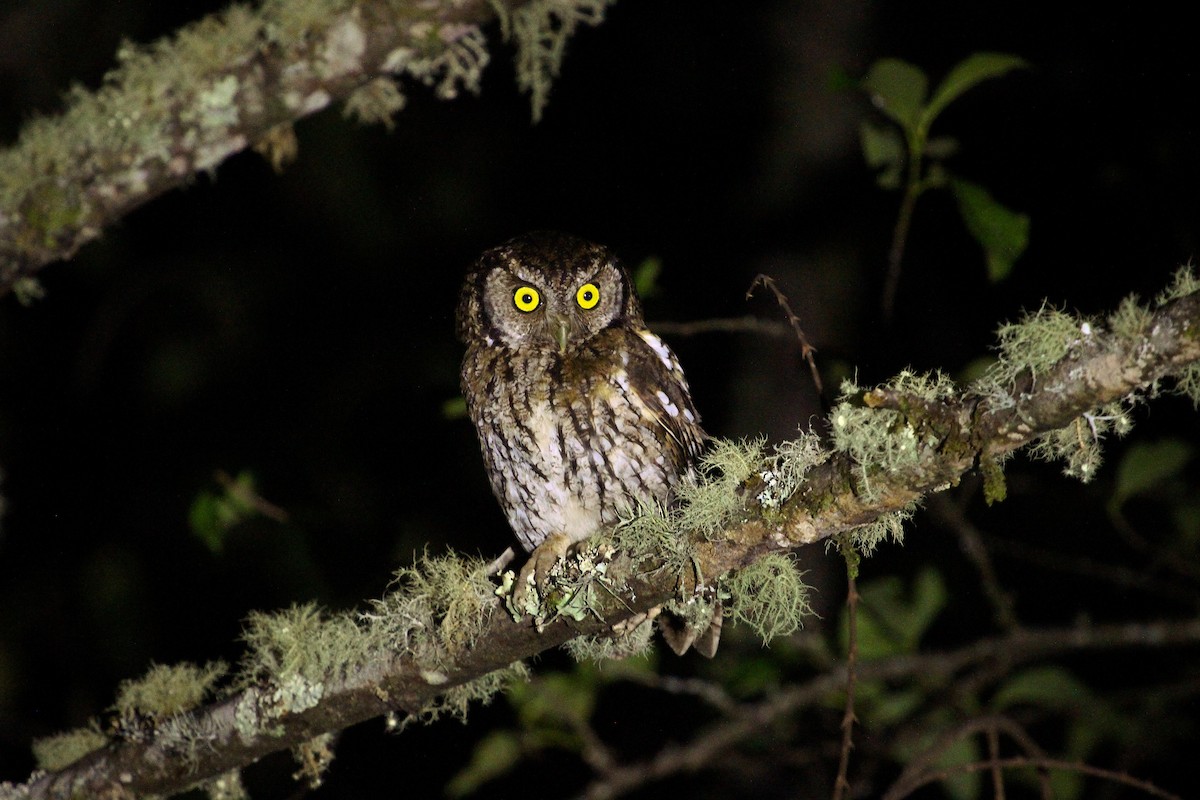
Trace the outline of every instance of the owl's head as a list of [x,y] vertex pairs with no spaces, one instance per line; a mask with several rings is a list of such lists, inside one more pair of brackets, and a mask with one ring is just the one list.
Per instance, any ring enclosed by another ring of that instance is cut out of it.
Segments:
[[520,236],[484,252],[466,276],[457,311],[458,337],[464,342],[567,353],[603,330],[616,326],[643,327],[641,308],[627,271],[611,252],[600,246],[562,233],[535,232]]

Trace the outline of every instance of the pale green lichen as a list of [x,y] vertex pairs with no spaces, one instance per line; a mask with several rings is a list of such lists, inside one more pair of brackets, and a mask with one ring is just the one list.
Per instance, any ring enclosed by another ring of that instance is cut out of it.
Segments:
[[184,764],[191,768],[198,764],[201,754],[205,752],[209,752],[227,737],[231,723],[224,718],[205,714],[195,714],[181,713],[163,720],[156,725],[155,733],[163,749],[173,754]]
[[430,40],[438,44],[429,48],[434,54],[410,59],[407,67],[408,73],[427,85],[433,86],[437,98],[445,100],[455,99],[463,88],[473,93],[478,93],[483,71],[491,58],[486,48],[486,38],[478,28],[468,27],[448,42],[443,42],[434,27],[428,23],[419,23],[428,28]]
[[379,77],[356,89],[347,100],[344,107],[344,116],[356,118],[361,124],[382,123],[390,132],[394,127],[394,116],[405,107],[406,99],[395,80],[388,77]]
[[519,88],[530,94],[533,122],[539,121],[548,100],[551,87],[560,70],[567,42],[580,24],[597,25],[602,22],[605,9],[613,0],[532,0],[508,16],[497,2],[492,6],[499,9],[503,35],[507,39],[511,37],[517,42],[516,74]]
[[304,741],[292,750],[293,757],[300,768],[293,775],[294,780],[303,781],[311,791],[321,787],[325,775],[334,759],[333,745],[336,739],[332,733],[325,733]]
[[465,723],[470,705],[476,701],[486,705],[499,693],[515,682],[524,682],[529,680],[529,669],[523,662],[517,661],[504,668],[490,672],[476,679],[451,688],[441,695],[435,698],[417,712],[388,726],[398,733],[414,721],[429,723],[436,721],[446,714]]
[[853,529],[850,534],[851,544],[864,555],[871,556],[879,544],[887,540],[899,544],[903,542],[903,526],[906,521],[911,518],[917,507],[915,502],[899,510],[883,514],[871,523]]
[[372,610],[363,615],[372,647],[411,654],[419,663],[433,668],[438,667],[473,645],[486,628],[495,607],[494,586],[486,573],[486,561],[451,554],[437,557],[424,556],[411,567],[403,567],[396,572],[393,590],[372,603]]
[[1182,370],[1176,377],[1174,392],[1189,398],[1192,402],[1194,408],[1200,410],[1200,364],[1191,364]]
[[194,111],[205,126],[212,127],[231,127],[238,124],[240,111],[235,103],[240,84],[237,76],[227,75],[211,83],[197,95],[197,101]]
[[1200,281],[1190,263],[1177,269],[1172,278],[1171,284],[1158,295],[1155,301],[1156,307],[1161,307],[1172,301],[1195,293],[1200,290]]
[[[1003,324],[997,331],[996,357],[983,376],[972,383],[970,388],[973,393],[986,398],[992,407],[997,410],[1014,407],[1021,398],[1013,394],[1017,381],[1025,375],[1033,380],[1027,391],[1036,389],[1040,378],[1051,368],[1069,354],[1073,348],[1088,338],[1100,332],[1098,322],[1065,312],[1045,304],[1035,313],[1027,313],[1017,322]],[[1130,315],[1122,321],[1134,322]]]
[[243,783],[240,770],[232,770],[216,777],[204,782],[201,788],[206,792],[210,800],[249,800],[249,795]]
[[[863,389],[851,381],[843,381],[840,400],[830,414],[833,448],[851,456],[858,468],[860,483],[859,489],[866,498],[874,498],[876,491],[871,478],[877,474],[895,474],[918,465],[927,449],[938,446],[938,434],[931,429],[923,431],[900,411],[868,407],[862,403]],[[901,396],[901,402],[913,406],[913,416],[923,413],[922,407],[956,399],[958,392],[951,378],[939,372],[921,374],[905,370],[880,388]]]
[[92,720],[87,727],[74,729],[47,737],[33,740],[32,751],[39,769],[50,771],[62,769],[94,751],[108,744],[109,738],[100,731],[98,723]]
[[736,622],[745,623],[760,636],[764,645],[776,637],[788,635],[802,627],[804,619],[813,614],[808,598],[809,587],[804,583],[803,576],[791,556],[772,552],[745,568],[722,578],[720,591],[725,603],[726,615]]
[[243,687],[264,682],[280,691],[279,701],[309,702],[313,691],[310,687],[345,675],[363,662],[367,653],[365,638],[351,615],[346,613],[328,614],[311,602],[273,613],[253,612],[248,618],[242,637],[247,647],[236,683]]
[[1029,455],[1033,458],[1046,461],[1065,461],[1064,473],[1087,483],[1095,477],[1102,463],[1101,443],[1105,435],[1113,433],[1122,438],[1131,430],[1133,424],[1127,405],[1137,401],[1135,397],[1129,397],[1083,414],[1066,426],[1049,432],[1038,438],[1029,449]]
[[1036,313],[1025,315],[1018,323],[1005,323],[998,330],[997,363],[992,372],[993,379],[1003,384],[1009,383],[1027,371],[1036,379],[1060,361],[1090,328],[1084,328],[1084,324],[1095,325],[1085,319],[1044,304]]
[[743,504],[736,491],[753,473],[762,469],[765,461],[765,439],[738,441],[715,439],[699,465],[700,480],[693,482],[684,482],[676,492],[681,504],[679,520],[682,530],[697,532],[707,538],[714,536],[731,523]]
[[43,299],[46,293],[43,285],[37,278],[30,276],[25,276],[16,280],[13,284],[13,292],[19,303],[23,306],[31,306],[37,301]]
[[782,505],[804,482],[809,470],[827,460],[830,454],[822,444],[820,436],[810,430],[799,430],[797,438],[774,445],[775,457],[772,469],[778,483],[774,490]]
[[694,559],[694,550],[679,520],[678,509],[667,509],[654,505],[641,505],[637,512],[620,521],[614,530],[607,535],[615,549],[623,553],[629,558],[635,569],[647,561],[661,562],[663,570],[679,575]]
[[582,636],[574,638],[565,643],[564,647],[573,659],[580,662],[587,661],[621,660],[642,655],[652,648],[654,627],[650,618],[645,618],[627,629],[617,632],[612,631],[594,636]]
[[361,72],[363,67],[362,61],[367,45],[366,33],[357,14],[344,14],[334,18],[327,28],[321,58],[316,65],[317,74],[327,80]]
[[286,44],[301,40],[315,30],[319,30],[329,24],[330,20],[354,7],[354,0],[264,0],[261,6],[265,38],[273,43]]
[[[1156,298],[1156,306],[1160,307],[1170,302],[1200,291],[1200,281],[1191,265],[1186,265],[1176,270],[1171,285]],[[1177,374],[1173,392],[1190,398],[1195,408],[1200,409],[1200,364],[1194,363],[1186,367]],[[1192,329],[1183,333],[1192,337],[1200,336],[1200,325],[1193,323]]]
[[[1040,380],[1073,351],[1105,333],[1099,322],[1044,305],[1037,313],[1025,315],[1020,322],[1004,324],[998,332],[997,360],[984,376],[972,385],[973,392],[984,397],[995,410],[1015,407],[1027,394],[1040,388]],[[1083,414],[1066,426],[1043,434],[1030,446],[1029,453],[1035,459],[1065,461],[1065,474],[1087,481],[1093,478],[1102,462],[1100,442],[1109,432],[1124,436],[1133,426],[1127,409],[1138,400],[1136,394]],[[1138,303],[1136,297],[1127,297],[1105,321],[1114,335],[1128,339],[1144,335],[1150,324],[1150,312]],[[1014,394],[1015,387],[1023,376],[1030,379],[1030,384],[1022,393]]]
[[122,717],[131,717],[142,715],[157,719],[163,719],[196,708],[212,695],[215,685],[228,671],[227,665],[221,662],[211,662],[202,666],[188,663],[169,665],[154,664],[144,676],[138,679],[125,681],[120,684],[113,708]]
[[1107,319],[1108,325],[1113,334],[1128,340],[1143,336],[1149,331],[1153,316],[1151,310],[1140,303],[1137,295],[1130,295],[1123,299],[1116,310],[1109,315]]
[[687,534],[695,533],[707,538],[714,537],[734,522],[743,504],[736,491],[752,474],[763,469],[767,459],[763,440],[737,441],[714,439],[708,451],[698,464],[697,474],[682,481],[676,491],[678,504],[671,508],[643,505],[618,523],[611,535],[612,545],[630,557],[635,566],[649,560],[658,561],[663,569],[677,574],[693,568],[696,554]]

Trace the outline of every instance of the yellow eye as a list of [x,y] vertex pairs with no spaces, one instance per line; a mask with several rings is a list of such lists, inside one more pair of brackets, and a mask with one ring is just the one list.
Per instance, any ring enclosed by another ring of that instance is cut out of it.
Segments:
[[532,287],[528,286],[522,286],[515,291],[514,296],[514,303],[517,309],[523,312],[531,312],[539,306],[540,302],[540,295],[538,291]]
[[576,296],[577,302],[581,308],[588,310],[593,308],[598,304],[600,297],[600,292],[598,287],[593,283],[588,282],[578,288]]

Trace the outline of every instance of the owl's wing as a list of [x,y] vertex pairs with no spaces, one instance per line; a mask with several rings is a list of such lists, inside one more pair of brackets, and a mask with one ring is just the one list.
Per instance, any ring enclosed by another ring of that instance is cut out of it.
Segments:
[[687,382],[676,356],[659,337],[647,330],[637,330],[632,340],[626,369],[631,387],[637,394],[647,412],[667,433],[680,448],[687,462],[694,460],[702,449],[705,435],[700,425],[700,418],[691,398]]

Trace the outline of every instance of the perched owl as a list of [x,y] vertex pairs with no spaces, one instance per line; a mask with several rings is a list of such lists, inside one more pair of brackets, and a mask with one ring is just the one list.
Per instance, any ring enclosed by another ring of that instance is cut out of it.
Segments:
[[541,581],[547,569],[572,545],[613,524],[640,504],[670,505],[676,485],[689,470],[705,438],[680,365],[667,344],[645,328],[640,303],[627,271],[608,249],[567,235],[541,232],[521,236],[483,253],[466,277],[457,311],[457,333],[467,347],[460,378],[469,415],[476,427],[492,488]]

